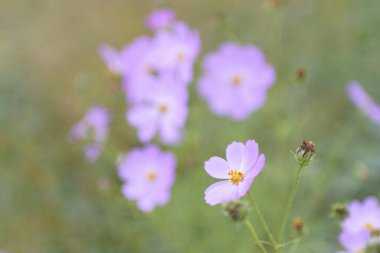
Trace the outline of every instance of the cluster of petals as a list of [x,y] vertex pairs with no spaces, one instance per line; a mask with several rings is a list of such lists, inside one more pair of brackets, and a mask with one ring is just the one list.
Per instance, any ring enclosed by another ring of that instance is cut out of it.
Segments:
[[243,120],[250,116],[252,112],[260,108],[266,100],[267,94],[267,90],[274,84],[276,77],[275,71],[272,65],[268,64],[264,54],[260,49],[253,45],[247,45],[243,46],[233,43],[225,43],[220,46],[219,51],[210,53],[206,56],[203,65],[203,75],[200,79],[198,88],[200,96],[206,100],[211,111],[217,115],[230,117],[235,120]]
[[[160,133],[162,142],[166,144],[176,144],[181,138],[180,134],[186,120],[188,96],[187,86],[193,79],[193,65],[199,53],[201,44],[199,34],[196,30],[191,29],[186,23],[175,20],[174,13],[169,9],[161,9],[153,12],[147,19],[145,25],[155,33],[152,37],[146,36],[140,36],[124,47],[120,53],[105,45],[100,47],[99,52],[110,70],[120,75],[123,89],[125,93],[127,102],[131,105],[131,110],[127,114],[127,121],[137,129],[139,140],[144,143],[151,141],[156,133]],[[168,110],[156,110],[164,102]]]
[[81,121],[74,125],[71,131],[71,138],[75,140],[80,139],[84,141],[84,146],[85,156],[88,162],[92,162],[96,161],[100,154],[107,137],[108,131],[108,127],[110,120],[110,114],[107,109],[101,106],[97,105],[89,109]]
[[118,174],[120,179],[124,181],[122,188],[123,195],[128,199],[137,202],[137,207],[144,212],[151,212],[157,205],[161,206],[167,204],[170,199],[171,192],[170,191],[175,179],[176,159],[171,153],[162,151],[155,145],[150,145],[144,148],[136,148],[132,150],[127,154],[120,157],[118,164]]
[[347,85],[347,93],[348,97],[352,102],[354,104],[366,115],[369,119],[378,124],[380,124],[380,105],[376,104],[373,99],[369,96],[362,86],[362,85],[355,81],[350,81]]
[[172,75],[162,75],[154,81],[146,94],[137,102],[132,105],[126,116],[129,123],[134,127],[138,129],[137,133],[139,138],[143,143],[147,143],[151,141],[155,135],[159,134],[162,141],[167,144],[172,145],[179,143],[182,138],[182,132],[187,119],[188,109],[187,103],[188,99],[188,93],[185,87],[177,85]]
[[234,142],[228,145],[226,151],[226,160],[222,158],[214,156],[205,162],[205,170],[210,176],[218,179],[222,179],[222,181],[213,184],[205,190],[205,201],[210,205],[215,205],[223,202],[227,202],[238,199],[245,195],[248,191],[254,179],[262,170],[265,164],[265,157],[263,154],[259,154],[259,148],[257,143],[253,140],[248,140],[246,144],[238,142]]
[[376,243],[380,243],[380,206],[378,200],[374,197],[368,197],[362,202],[355,200],[348,204],[347,208],[349,215],[341,222],[342,232],[339,238],[342,245],[345,249],[347,253],[356,253],[360,252],[364,253],[366,247],[370,244]]

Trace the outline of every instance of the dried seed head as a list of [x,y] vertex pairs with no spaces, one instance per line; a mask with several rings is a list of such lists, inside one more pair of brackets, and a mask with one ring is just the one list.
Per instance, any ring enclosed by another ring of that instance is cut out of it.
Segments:
[[341,220],[345,219],[348,215],[349,214],[347,208],[346,210],[346,205],[341,203],[334,203],[331,208],[332,215],[340,220]]
[[224,203],[224,208],[228,216],[231,217],[232,220],[237,222],[242,221],[246,218],[248,211],[248,203],[244,201],[240,200],[236,200],[236,201],[229,202],[225,204]]
[[304,227],[304,223],[303,219],[299,218],[297,218],[293,220],[292,227],[295,232],[300,233],[301,233]]
[[312,141],[308,141],[304,140],[302,143],[293,154],[295,159],[299,164],[303,166],[307,166],[309,164],[313,157],[315,153],[315,143]]

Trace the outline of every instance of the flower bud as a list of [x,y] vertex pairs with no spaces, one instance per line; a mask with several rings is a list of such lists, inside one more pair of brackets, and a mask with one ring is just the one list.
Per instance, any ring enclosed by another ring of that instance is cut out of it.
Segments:
[[304,222],[302,218],[297,218],[293,220],[292,227],[294,231],[298,233],[302,233],[304,226]]
[[347,208],[346,210],[346,205],[341,203],[334,203],[331,208],[332,214],[332,215],[340,220],[341,220],[345,219],[348,215],[349,214]]
[[301,66],[297,68],[295,72],[296,78],[296,79],[301,81],[305,79],[307,72],[305,68]]
[[308,141],[304,140],[302,143],[293,154],[293,155],[295,159],[299,164],[303,166],[307,166],[309,164],[313,157],[315,153],[315,143],[312,141]]
[[225,210],[227,215],[234,221],[238,221],[236,222],[242,221],[245,219],[248,213],[248,209],[249,207],[247,202],[246,201],[238,200],[234,200],[236,201],[229,202],[224,204],[224,210]]

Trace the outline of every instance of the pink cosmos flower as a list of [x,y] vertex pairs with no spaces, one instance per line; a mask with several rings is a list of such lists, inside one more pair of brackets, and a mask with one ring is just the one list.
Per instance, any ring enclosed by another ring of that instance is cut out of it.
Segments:
[[106,108],[97,105],[90,108],[81,121],[74,126],[71,131],[71,138],[75,140],[82,139],[85,143],[84,148],[87,161],[92,162],[96,161],[100,154],[107,137],[108,131],[108,127],[110,119],[110,114]]
[[345,231],[339,236],[339,240],[341,244],[345,249],[347,251],[342,251],[337,253],[364,253],[367,245],[370,238],[370,232],[365,230],[362,230],[355,233],[350,233],[352,232]]
[[212,157],[207,161],[205,163],[205,171],[211,176],[218,179],[224,179],[222,181],[215,183],[208,187],[205,192],[205,199],[206,203],[213,205],[238,199],[247,193],[254,179],[262,170],[265,164],[265,156],[262,154],[259,155],[259,151],[258,144],[253,140],[248,140],[245,145],[239,142],[233,142],[227,146],[226,155],[227,161],[219,157]]
[[118,173],[120,178],[125,182],[121,189],[123,194],[127,199],[137,201],[137,205],[140,210],[144,212],[150,212],[158,205],[162,206],[168,203],[170,198],[170,191],[175,179],[176,159],[171,153],[161,151],[157,146],[151,145],[144,148],[138,148],[134,149],[127,154],[121,157],[118,164]]
[[169,8],[161,8],[163,9],[159,9],[152,11],[145,21],[145,26],[150,30],[154,32],[158,30],[170,27],[175,21],[175,15],[173,11]]
[[347,94],[349,98],[358,108],[362,110],[365,115],[374,122],[378,124],[380,124],[380,106],[374,102],[372,98],[370,97],[359,83],[355,81],[352,81],[347,84]]
[[160,65],[166,70],[170,70],[174,72],[178,81],[188,84],[193,80],[193,65],[199,53],[201,45],[200,37],[198,31],[191,29],[186,23],[180,22],[175,23],[170,31],[164,30],[157,33],[154,39],[154,41],[157,52],[156,56],[161,60]]
[[159,133],[162,141],[166,144],[172,145],[180,142],[182,137],[182,130],[186,122],[188,111],[187,105],[188,99],[188,93],[186,87],[180,85],[173,79],[172,75],[163,75],[151,82],[151,84],[146,84],[145,94],[140,100],[133,103],[126,116],[129,123],[138,130],[138,136],[141,142],[146,143],[152,140],[155,135]]
[[219,51],[208,54],[205,58],[203,64],[204,75],[200,78],[198,90],[200,94],[207,102],[211,111],[220,116],[227,116],[235,120],[242,120],[250,116],[251,113],[261,107],[265,102],[268,88],[272,86],[275,81],[275,71],[273,67],[266,62],[265,56],[261,50],[253,45],[242,46],[232,43],[225,43],[220,46]]
[[366,228],[370,232],[374,230],[380,230],[380,205],[375,197],[367,197],[362,203],[356,200],[353,201],[348,204],[347,209],[349,214],[347,218],[342,222],[342,229],[349,232],[354,233],[358,232]]
[[198,32],[189,28],[185,23],[175,23],[171,30],[161,30],[152,38],[144,37],[140,37],[126,47],[124,56],[125,70],[122,80],[128,102],[132,104],[142,99],[147,91],[146,86],[162,75],[169,73],[173,75],[177,85],[185,86],[191,82],[193,78],[193,68],[194,62],[200,51],[200,40]]

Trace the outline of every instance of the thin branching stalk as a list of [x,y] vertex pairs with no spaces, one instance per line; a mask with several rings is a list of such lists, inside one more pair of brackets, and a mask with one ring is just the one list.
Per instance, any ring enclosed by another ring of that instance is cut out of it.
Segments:
[[300,164],[298,170],[295,183],[293,187],[293,190],[288,200],[284,216],[280,232],[279,241],[280,242],[282,241],[283,235],[285,229],[289,218],[290,212],[291,209],[294,201],[300,180],[300,176],[304,165]]
[[248,195],[255,209],[262,224],[271,241],[275,248],[277,247],[277,243],[274,238],[274,237],[270,231],[270,230],[259,208],[256,202],[251,195],[249,191],[248,194]]
[[261,240],[259,240],[257,233],[250,221],[247,219],[245,219],[245,223],[249,229],[255,242],[264,253],[268,253],[264,246],[263,245]]

